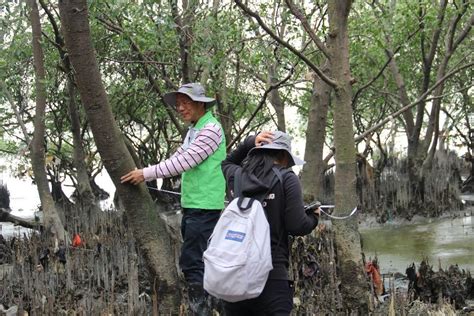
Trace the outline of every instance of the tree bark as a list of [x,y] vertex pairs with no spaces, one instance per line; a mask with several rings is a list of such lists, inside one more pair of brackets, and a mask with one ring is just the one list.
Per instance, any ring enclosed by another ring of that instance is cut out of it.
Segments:
[[[219,84],[218,89],[216,93],[216,101],[217,115],[219,116],[219,120],[223,129],[226,141],[230,141],[232,139],[233,115],[233,110],[234,106],[232,102],[228,102],[228,93],[229,87],[228,89],[225,81],[221,78],[227,74],[223,71],[219,71],[218,75],[221,83]],[[237,75],[238,78],[238,72]]]
[[[279,89],[275,89],[270,92],[269,99],[270,102],[274,108],[277,116],[277,128],[281,131],[286,132],[286,126],[284,108],[284,103],[280,95]],[[277,61],[271,62],[268,66],[268,86],[274,85],[278,83],[277,72]]]
[[[420,182],[420,178],[418,170],[419,166],[421,166],[421,162],[417,159],[420,148],[420,139],[419,141],[420,130],[419,126],[415,123],[413,114],[411,110],[403,111],[402,115],[405,125],[407,141],[407,167],[408,177],[410,185],[409,189],[411,197],[416,197],[420,190],[419,186]],[[398,95],[403,107],[406,107],[410,102],[404,79],[400,72],[396,59],[392,52],[388,49],[387,53],[391,60],[389,66],[396,85]],[[391,38],[387,37],[389,43]],[[413,199],[417,201],[421,199]]]
[[[328,1],[329,30],[328,43],[330,55],[331,74],[336,83],[334,91],[334,139],[336,150],[335,158],[337,170],[335,176],[335,214],[345,215],[357,205],[356,182],[356,151],[353,131],[351,97],[351,77],[349,61],[348,17],[351,5],[351,0]],[[369,293],[366,276],[364,272],[360,239],[357,217],[355,216],[343,221],[334,221],[335,237],[337,248],[338,271],[341,279],[340,291],[343,297],[343,304],[346,310],[363,314],[368,314]]]
[[59,0],[59,6],[65,41],[69,54],[71,63],[76,75],[78,88],[98,150],[102,158],[104,165],[112,179],[124,205],[127,221],[150,270],[156,280],[151,282],[156,285],[156,290],[160,299],[160,312],[164,314],[172,314],[177,313],[179,307],[178,280],[173,258],[174,254],[171,241],[164,222],[157,214],[155,206],[144,184],[137,186],[120,184],[120,177],[135,167],[133,160],[125,145],[121,134],[117,126],[102,82],[93,47],[88,20],[88,9],[86,0]]
[[302,180],[303,191],[305,199],[311,201],[316,199],[320,200],[324,200],[322,194],[324,175],[327,165],[323,158],[323,151],[326,134],[327,116],[330,100],[330,95],[332,88],[323,81],[316,75],[313,82],[313,91],[308,116],[308,123],[306,131],[306,139],[304,159],[306,163],[303,168],[301,182]]
[[66,54],[63,37],[56,22],[55,17],[51,12],[48,6],[43,0],[39,0],[40,5],[47,15],[55,35],[55,41],[62,65],[67,76],[66,91],[68,98],[68,109],[71,126],[71,130],[73,138],[73,165],[76,170],[76,177],[77,183],[76,187],[78,199],[81,203],[81,210],[87,211],[87,217],[85,220],[90,226],[91,213],[99,214],[100,210],[90,184],[91,180],[87,171],[87,167],[85,161],[85,154],[81,132],[80,114],[76,102],[76,89],[74,81],[74,77],[68,55]]
[[[461,18],[468,12],[469,2],[465,2],[457,9],[457,13],[450,19],[448,31],[444,35],[442,31],[448,2],[440,0],[439,4],[437,20],[429,41],[425,41],[424,18],[423,7],[420,7],[420,26],[422,30],[420,40],[423,65],[423,78],[420,95],[424,96],[417,106],[416,111],[416,117],[409,111],[404,112],[403,117],[406,129],[408,143],[407,158],[410,196],[410,200],[415,205],[424,202],[424,195],[423,174],[431,169],[432,164],[437,145],[439,130],[439,118],[443,93],[449,61],[459,44],[467,38],[474,22],[474,14],[471,14],[463,28],[456,33]],[[397,86],[399,96],[404,107],[409,103],[407,89],[395,59],[393,57],[390,63],[391,72]],[[423,136],[422,132],[425,125],[427,90],[428,92],[436,56],[443,56],[436,65],[436,82],[440,82],[434,90],[430,113],[428,117],[428,125]],[[445,36],[443,52],[439,47],[441,36]],[[390,36],[387,36],[387,41],[390,46]],[[389,56],[394,55],[387,49]]]
[[[193,36],[192,19],[196,10],[197,1],[193,0],[182,0],[184,1],[171,0],[170,3],[172,9],[171,11],[174,21],[178,27],[176,29],[179,39],[180,53],[181,67],[183,83],[188,83],[194,81],[194,64],[192,59],[191,48],[193,40]],[[179,14],[178,7],[180,2],[182,5],[182,15]]]
[[[69,98],[68,103],[68,107],[71,124],[71,130],[73,138],[73,164],[76,170],[77,185],[76,186],[77,194],[81,215],[84,217],[82,221],[86,221],[88,223],[79,223],[89,227],[94,227],[95,222],[102,213],[96,197],[93,192],[91,185],[91,180],[87,171],[87,166],[85,162],[85,154],[81,132],[79,110],[75,101],[76,91],[72,78],[72,74],[70,73],[67,80],[67,87]],[[68,61],[68,69],[70,72],[70,66]]]
[[[456,30],[463,15],[467,12],[469,4],[465,2],[459,10],[459,13],[450,20],[448,31],[444,43],[444,56],[437,69],[436,78],[437,81],[441,80],[445,75],[447,71],[449,62],[459,44],[461,44],[467,37],[474,23],[474,13],[472,13],[464,27],[459,32],[456,37]],[[439,133],[439,118],[441,109],[442,97],[441,97],[444,91],[445,83],[444,80],[434,91],[434,95],[435,99],[433,101],[431,111],[429,118],[430,118],[423,145],[424,152],[426,153],[423,165],[423,171],[425,172],[430,170],[432,165],[437,146],[437,142]],[[429,148],[431,143],[431,148]]]
[[71,121],[71,131],[72,131],[74,150],[73,148],[74,165],[76,169],[77,184],[77,188],[79,196],[88,198],[95,200],[91,189],[89,176],[87,172],[87,167],[85,163],[85,157],[80,128],[80,122],[78,110],[77,105],[75,101],[75,88],[73,82],[68,78],[67,86],[69,98],[68,103],[69,113]]
[[39,12],[36,0],[29,0],[30,12],[30,19],[32,27],[33,40],[32,41],[35,73],[36,93],[36,111],[34,121],[34,133],[31,148],[31,154],[32,166],[37,187],[43,211],[43,224],[47,231],[52,233],[55,238],[63,241],[67,239],[66,233],[60,219],[59,214],[51,194],[45,168],[45,145],[44,141],[45,133],[45,119],[46,99],[44,57],[41,45],[41,28]]

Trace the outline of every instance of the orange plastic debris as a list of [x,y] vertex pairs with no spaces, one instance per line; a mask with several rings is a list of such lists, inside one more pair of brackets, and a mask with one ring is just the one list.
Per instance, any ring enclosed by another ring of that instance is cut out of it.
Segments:
[[74,247],[79,247],[83,246],[83,243],[79,234],[76,233],[73,238],[72,245]]
[[365,268],[368,275],[370,275],[374,286],[374,288],[376,295],[382,295],[384,291],[381,277],[380,272],[378,265],[377,265],[372,262],[367,262]]

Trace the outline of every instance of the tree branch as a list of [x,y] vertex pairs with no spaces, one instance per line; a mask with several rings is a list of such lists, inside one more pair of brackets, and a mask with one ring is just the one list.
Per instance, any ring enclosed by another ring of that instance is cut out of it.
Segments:
[[452,50],[455,50],[460,43],[466,38],[472,27],[474,23],[474,12],[470,17],[470,18],[466,26],[461,32],[456,39],[455,39],[453,44],[452,45]]
[[27,131],[26,127],[24,123],[13,99],[4,81],[0,79],[0,86],[1,90],[3,90],[6,97],[10,104],[12,109],[14,112],[19,125],[24,136],[24,139],[29,149],[31,142],[31,140]]
[[322,70],[321,70],[313,63],[303,54],[290,44],[282,39],[273,32],[263,21],[259,15],[243,4],[241,0],[234,0],[235,3],[248,15],[254,18],[258,23],[265,31],[269,35],[280,44],[288,49],[299,58],[304,61],[306,65],[316,72],[317,75],[326,83],[332,87],[336,87],[337,82],[325,75]]
[[441,107],[441,110],[446,114],[448,118],[450,118],[453,123],[454,123],[453,126],[456,130],[461,138],[464,139],[465,143],[469,145],[470,141],[468,137],[459,129],[458,124],[456,124],[457,120],[451,115],[450,111],[447,110],[443,107]]
[[125,32],[122,26],[119,21],[116,21],[120,24],[116,25],[109,20],[107,20],[101,17],[97,17],[98,20],[106,26],[107,26],[114,32],[118,34],[123,34],[127,36],[127,38],[131,44],[133,51],[136,52],[139,58],[142,63],[141,64],[146,76],[154,91],[158,94],[162,101],[165,106],[165,110],[176,128],[183,137],[185,132],[182,125],[181,125],[171,109],[166,104],[163,100],[163,94],[158,84],[149,69],[147,65],[150,64],[150,60],[144,55],[138,45],[129,34]]
[[450,77],[462,70],[473,66],[474,62],[470,62],[462,66],[451,71],[441,78],[415,101],[405,106],[399,110],[394,113],[390,115],[379,123],[370,128],[363,133],[355,137],[355,141],[362,140],[366,136],[379,128],[414,106],[424,101],[428,94],[438,87],[441,84]]
[[227,146],[227,150],[229,150],[240,138],[249,125],[256,115],[258,113],[265,103],[266,99],[268,95],[272,90],[277,89],[284,83],[290,79],[293,73],[294,69],[295,68],[292,68],[286,77],[280,81],[274,84],[270,85],[269,86],[264,93],[262,98],[260,102],[248,120],[236,136]]
[[446,0],[442,0],[440,3],[440,10],[438,14],[437,20],[437,24],[432,36],[430,43],[431,47],[430,46],[428,56],[423,55],[423,60],[425,64],[428,68],[426,69],[430,69],[437,49],[437,44],[439,40],[442,28],[442,25],[444,18],[446,10],[447,2]]
[[329,58],[330,60],[330,55],[326,47],[322,41],[317,36],[314,31],[309,24],[308,20],[306,18],[299,8],[291,1],[293,0],[285,0],[286,3],[293,15],[302,23],[303,27],[317,47],[318,47],[328,60]]
[[104,57],[103,56],[103,60],[120,63],[127,64],[146,64],[165,65],[175,65],[175,63],[167,62],[162,62],[150,60],[120,60]]
[[[393,57],[397,52],[401,49],[402,45],[400,45],[394,50],[393,54],[388,55],[388,58],[386,62],[382,67],[378,73],[372,79],[357,90],[352,99],[352,106],[354,107],[360,94],[381,76],[387,67],[390,63]],[[407,40],[405,42],[410,40],[420,29],[421,28],[418,28],[408,36]]]

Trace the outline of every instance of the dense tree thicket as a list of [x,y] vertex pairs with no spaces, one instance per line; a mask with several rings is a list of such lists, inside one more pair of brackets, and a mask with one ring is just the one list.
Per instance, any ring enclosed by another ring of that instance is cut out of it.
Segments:
[[[134,190],[119,184],[119,176],[129,169],[159,162],[172,153],[186,132],[175,110],[163,104],[163,94],[185,82],[200,81],[217,100],[216,113],[223,125],[229,148],[250,133],[265,129],[286,130],[298,139],[307,162],[300,174],[307,200],[319,199],[336,204],[335,214],[345,216],[355,205],[376,213],[382,221],[387,211],[408,217],[418,213],[434,216],[447,207],[457,207],[464,163],[454,153],[462,150],[471,158],[473,146],[469,131],[474,128],[468,118],[472,112],[473,57],[472,53],[474,13],[471,1],[314,1],[310,3],[290,0],[231,2],[185,0],[125,2],[105,1],[66,1],[52,2],[31,0],[28,4],[11,2],[0,4],[0,18],[3,26],[0,35],[0,152],[17,157],[13,170],[17,176],[31,177],[37,184],[46,218],[45,228],[62,240],[72,204],[62,192],[61,183],[68,179],[76,188],[75,196],[88,220],[94,219],[98,211],[94,178],[104,166],[115,183],[132,230],[151,270],[161,285],[161,295],[172,295],[177,284],[175,272],[169,272],[173,257],[166,230],[145,187]],[[344,310],[366,310],[366,287],[356,217],[333,223]],[[156,253],[157,249],[167,254],[164,258]],[[171,298],[166,309],[175,304]]]

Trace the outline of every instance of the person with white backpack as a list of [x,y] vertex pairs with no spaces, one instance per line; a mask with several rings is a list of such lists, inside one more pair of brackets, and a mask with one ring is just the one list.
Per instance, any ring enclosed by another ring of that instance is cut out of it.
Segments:
[[[305,163],[291,152],[291,139],[286,133],[279,131],[273,132],[262,132],[255,136],[250,136],[225,158],[222,167],[230,198],[241,197],[253,198],[260,201],[268,221],[269,227],[271,254],[271,267],[266,281],[260,294],[256,297],[237,301],[224,299],[225,303],[224,307],[226,316],[241,315],[290,315],[293,305],[293,294],[292,283],[288,276],[289,254],[288,235],[295,235],[299,236],[308,234],[317,226],[320,209],[307,213],[305,212],[301,186],[298,177],[289,168],[295,165],[301,165]],[[236,229],[226,235],[226,239],[238,242],[247,237]],[[229,277],[229,286],[239,286],[239,281]],[[245,208],[245,199],[236,199],[233,203],[241,202],[241,207]],[[261,267],[255,266],[253,270],[257,270]]]

